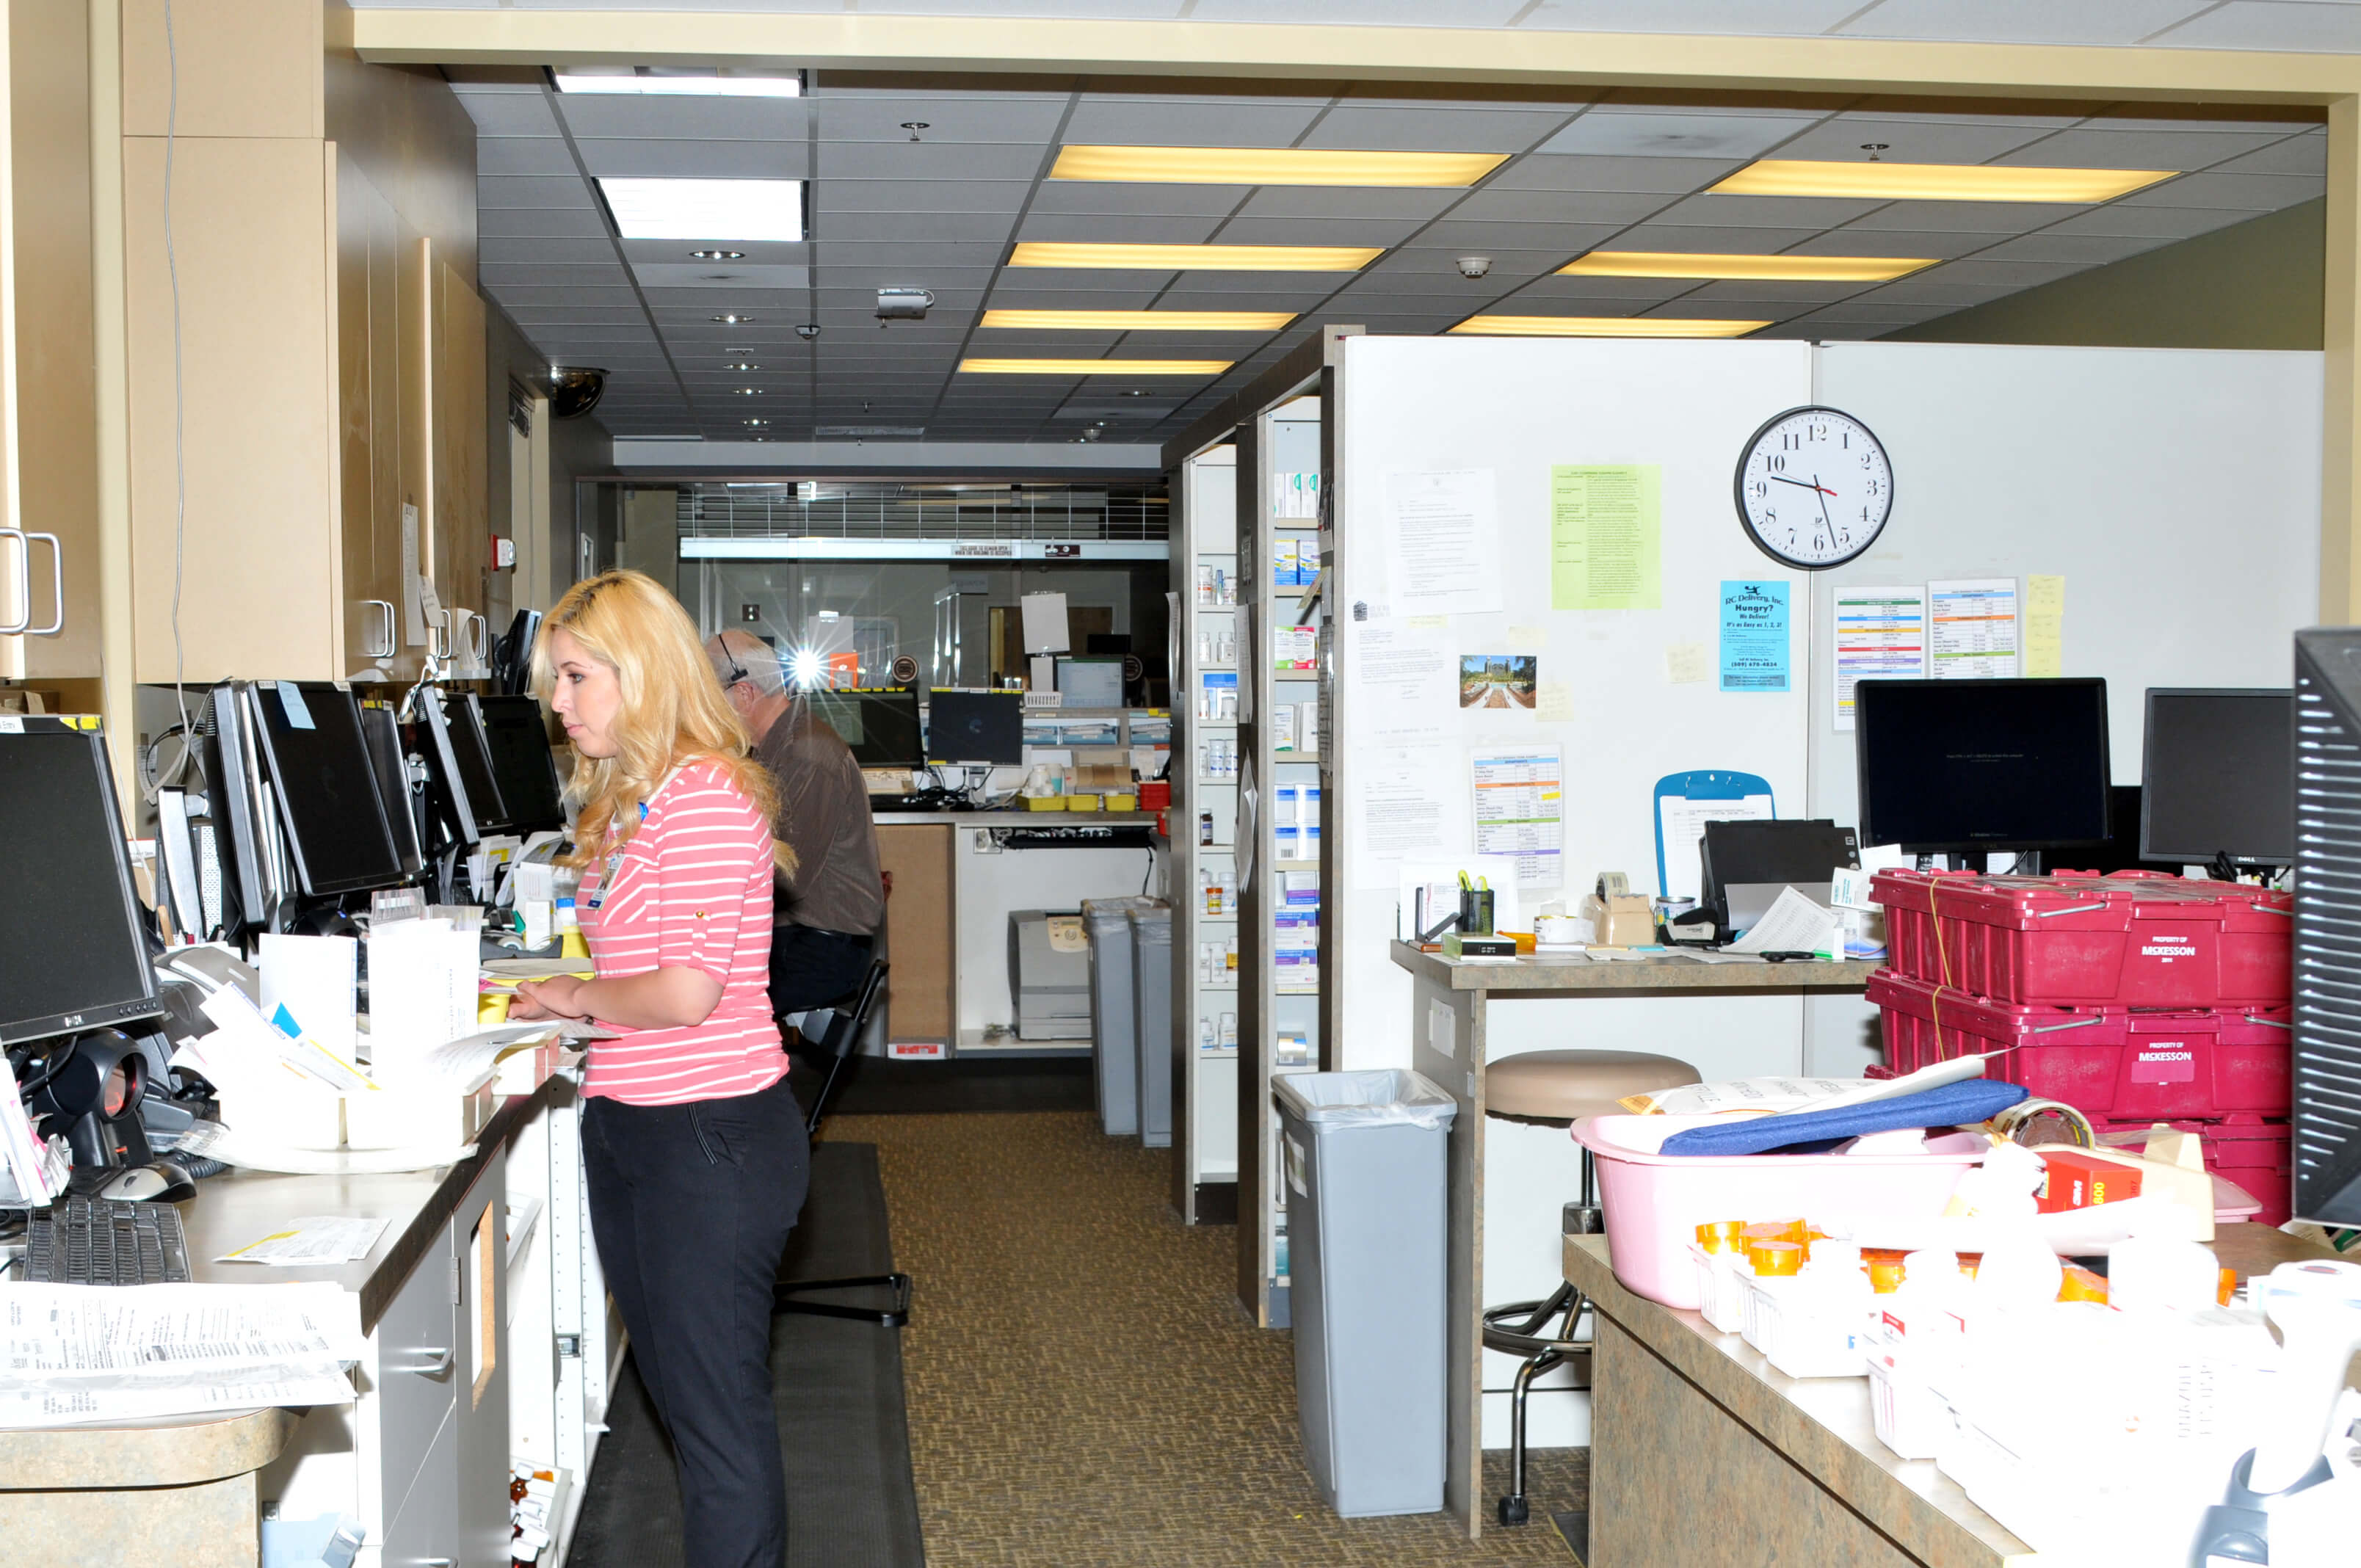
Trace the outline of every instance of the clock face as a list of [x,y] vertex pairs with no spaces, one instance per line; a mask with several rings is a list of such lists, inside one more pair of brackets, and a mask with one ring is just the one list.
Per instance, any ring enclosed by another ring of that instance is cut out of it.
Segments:
[[1891,512],[1894,487],[1886,452],[1873,433],[1856,418],[1832,408],[1808,405],[1776,415],[1758,430],[1742,451],[1735,477],[1736,505],[1742,523],[1752,541],[1775,561],[1805,570],[1827,569],[1848,562],[1866,551],[1878,538]]

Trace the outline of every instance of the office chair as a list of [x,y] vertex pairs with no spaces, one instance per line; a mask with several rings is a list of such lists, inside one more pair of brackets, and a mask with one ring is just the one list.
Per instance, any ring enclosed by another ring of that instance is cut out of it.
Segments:
[[[774,1315],[792,1313],[840,1318],[897,1329],[907,1324],[911,1294],[910,1276],[897,1272],[884,1275],[813,1280],[781,1280],[774,1286]],[[890,969],[884,960],[873,959],[860,988],[818,1012],[828,1014],[828,1022],[818,1040],[809,1042],[829,1058],[828,1070],[807,1119],[807,1135],[816,1136],[824,1122],[829,1100],[850,1057],[855,1052]],[[891,1290],[894,1304],[885,1310],[802,1299],[806,1294],[867,1288]]]

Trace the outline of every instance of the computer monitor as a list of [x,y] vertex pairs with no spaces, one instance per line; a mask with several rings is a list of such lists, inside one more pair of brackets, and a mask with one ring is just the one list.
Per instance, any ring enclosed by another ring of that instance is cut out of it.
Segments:
[[1856,740],[1861,841],[1870,845],[1897,844],[1915,854],[2054,850],[2100,844],[2108,839],[2110,771],[2105,682],[2097,678],[1861,682],[1856,688]]
[[1018,765],[1023,762],[1023,694],[1012,691],[983,691],[935,688],[931,694],[926,751],[932,763]]
[[2293,865],[2292,1206],[2295,1217],[2334,1225],[2361,1225],[2361,990],[2353,981],[2361,965],[2361,629],[2314,629],[2296,632],[2292,795]]
[[1098,708],[1119,708],[1123,707],[1123,657],[1117,656],[1059,656],[1055,674],[1062,707]]
[[509,831],[520,834],[564,828],[566,821],[562,793],[544,709],[535,697],[521,695],[493,695],[473,698],[483,728],[493,780],[503,804]]
[[0,817],[10,824],[6,873],[0,882],[0,1047],[151,1017],[163,1013],[151,970],[104,739],[55,719],[28,716],[0,732]]
[[405,875],[388,822],[356,700],[348,689],[324,682],[255,682],[252,698],[255,731],[285,828],[297,885],[303,896],[316,898],[394,885]]
[[417,806],[410,781],[406,752],[394,708],[382,704],[363,704],[360,713],[362,729],[398,858],[406,876],[417,874],[423,866]]
[[220,925],[225,936],[233,939],[244,932],[269,928],[289,892],[290,881],[279,840],[276,806],[265,777],[255,734],[252,697],[247,683],[223,683],[206,692],[199,719],[203,738],[199,754],[206,781],[206,814],[221,889]]
[[896,688],[814,688],[799,695],[813,715],[828,724],[850,746],[856,762],[863,768],[907,768],[922,765],[926,760],[918,697],[915,689]]
[[421,696],[412,749],[427,762],[429,803],[446,842],[470,848],[488,834],[500,832],[505,817],[492,775],[488,746],[464,696],[428,691]]
[[2286,865],[2293,861],[2293,693],[2288,689],[2148,689],[2145,719],[2140,849],[2143,859],[2178,862]]

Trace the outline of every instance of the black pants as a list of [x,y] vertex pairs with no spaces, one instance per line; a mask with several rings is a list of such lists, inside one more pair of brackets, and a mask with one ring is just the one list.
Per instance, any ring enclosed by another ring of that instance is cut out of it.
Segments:
[[768,1361],[773,1288],[786,1241],[807,1193],[810,1157],[800,1111],[785,1078],[761,1093],[669,1106],[637,1106],[601,1097],[586,1101],[581,1124],[592,1228],[605,1275],[627,1328],[639,1374],[675,1444],[685,1519],[686,1562],[702,1568],[781,1568],[786,1544],[785,1483]]
[[769,991],[774,1015],[784,1015],[822,1007],[855,991],[867,972],[874,939],[788,924],[774,927],[769,962]]

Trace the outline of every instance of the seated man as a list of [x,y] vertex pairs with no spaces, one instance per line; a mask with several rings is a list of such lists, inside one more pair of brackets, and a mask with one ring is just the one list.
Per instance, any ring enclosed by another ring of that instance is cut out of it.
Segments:
[[884,889],[864,782],[849,747],[789,685],[774,649],[749,633],[730,630],[707,641],[706,652],[732,705],[749,727],[755,756],[777,779],[780,803],[774,834],[796,851],[796,870],[778,882],[770,962],[770,993],[774,1013],[785,1016],[825,1006],[857,988],[868,969],[876,933],[883,924]]

